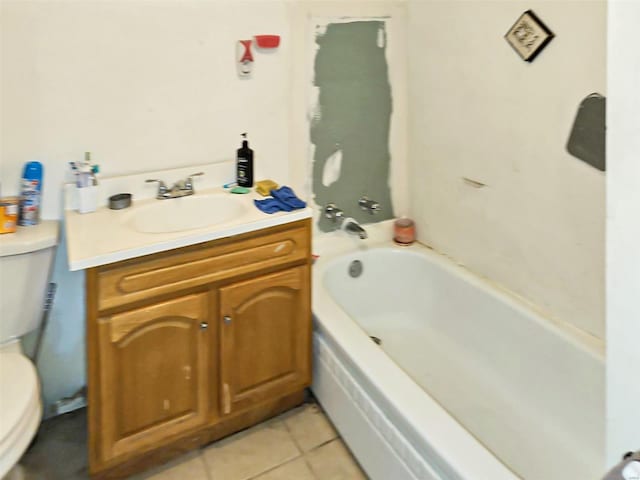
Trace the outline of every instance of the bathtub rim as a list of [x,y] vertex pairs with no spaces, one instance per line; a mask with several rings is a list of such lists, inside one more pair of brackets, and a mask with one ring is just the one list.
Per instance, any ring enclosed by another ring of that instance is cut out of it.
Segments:
[[[378,347],[371,341],[361,327],[349,317],[333,299],[324,287],[324,273],[343,256],[380,249],[426,256],[428,260],[511,306],[544,328],[549,329],[586,353],[604,363],[604,349],[588,335],[566,329],[547,317],[541,318],[538,311],[532,309],[517,296],[511,295],[485,279],[474,274],[445,256],[419,244],[410,247],[398,246],[390,241],[391,222],[383,222],[373,227],[367,226],[371,240],[364,242],[348,237],[339,231],[314,237],[314,253],[320,255],[313,268],[313,310],[316,329],[336,347],[343,358],[351,363],[351,367],[371,387],[376,395],[401,423],[403,428],[435,464],[435,468],[446,478],[466,479],[487,478],[494,480],[513,480],[519,478],[426,392],[422,389]],[[389,396],[380,392],[392,392]]]

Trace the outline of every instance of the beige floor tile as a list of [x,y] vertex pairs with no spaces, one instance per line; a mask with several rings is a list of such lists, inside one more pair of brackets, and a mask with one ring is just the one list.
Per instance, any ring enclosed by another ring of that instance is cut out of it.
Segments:
[[203,458],[197,451],[183,455],[169,463],[130,478],[130,480],[181,480],[185,479],[194,480],[209,480]]
[[331,440],[335,439],[338,435],[324,413],[317,404],[310,403],[296,409],[291,414],[284,418],[285,423],[299,447],[305,452]]
[[306,458],[313,472],[318,480],[367,480],[366,476],[341,440],[337,439],[330,442],[311,451],[306,454]]
[[291,437],[288,431],[281,421],[272,421],[215,443],[203,451],[203,455],[211,480],[245,480],[267,471],[299,456],[300,452]]
[[314,480],[316,479],[303,458],[298,458],[261,475],[259,477],[255,477],[255,480]]

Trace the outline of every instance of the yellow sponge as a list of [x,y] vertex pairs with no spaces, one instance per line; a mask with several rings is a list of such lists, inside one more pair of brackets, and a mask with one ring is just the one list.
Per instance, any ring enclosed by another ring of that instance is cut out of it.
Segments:
[[256,182],[256,192],[263,196],[267,196],[270,195],[271,190],[278,188],[278,184],[272,180],[268,179]]

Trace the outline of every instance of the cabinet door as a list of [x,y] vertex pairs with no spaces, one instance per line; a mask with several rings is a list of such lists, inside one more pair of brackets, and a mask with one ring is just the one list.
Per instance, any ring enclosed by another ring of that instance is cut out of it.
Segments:
[[101,450],[103,461],[125,454],[142,451],[151,446],[158,446],[176,435],[206,423],[208,410],[208,385],[207,364],[210,336],[215,334],[214,329],[209,327],[209,294],[199,293],[168,300],[99,319],[100,410]]
[[311,322],[309,278],[309,266],[303,266],[233,284],[220,289],[221,321],[220,360],[222,413],[227,414],[249,407],[264,400],[278,397],[305,387],[310,383],[310,344]]

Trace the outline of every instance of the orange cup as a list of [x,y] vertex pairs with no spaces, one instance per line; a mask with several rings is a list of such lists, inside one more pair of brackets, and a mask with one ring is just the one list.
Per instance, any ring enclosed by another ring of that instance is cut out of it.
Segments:
[[399,218],[394,223],[394,242],[399,245],[408,246],[415,242],[415,224],[412,220],[405,218]]

